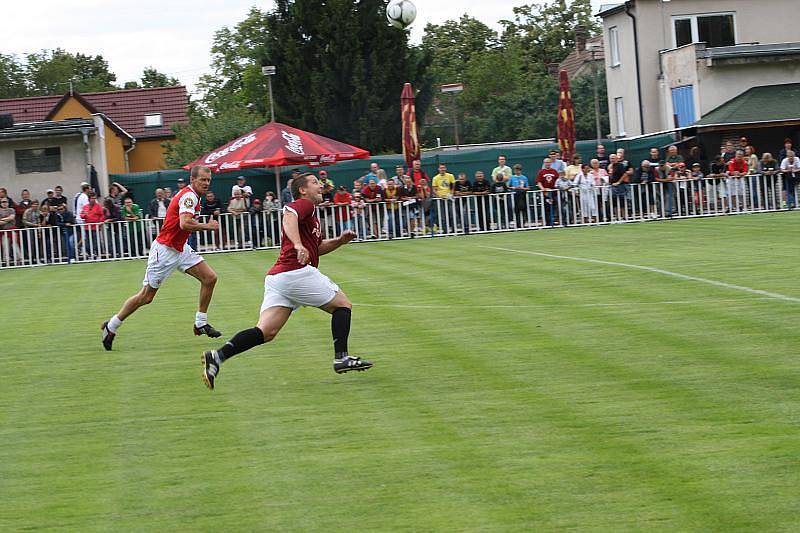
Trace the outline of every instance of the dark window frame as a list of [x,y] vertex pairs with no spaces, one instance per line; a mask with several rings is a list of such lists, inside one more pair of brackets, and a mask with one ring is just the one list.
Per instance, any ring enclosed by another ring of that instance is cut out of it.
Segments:
[[17,174],[45,173],[46,172],[58,172],[62,171],[61,146],[55,146],[53,147],[35,148],[14,150],[15,168]]

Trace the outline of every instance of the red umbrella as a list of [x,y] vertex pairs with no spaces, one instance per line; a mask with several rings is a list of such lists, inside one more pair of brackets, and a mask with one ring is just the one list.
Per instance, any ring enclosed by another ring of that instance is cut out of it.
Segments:
[[570,161],[575,149],[575,129],[573,105],[570,92],[567,70],[560,70],[560,93],[558,113],[558,141],[562,154],[563,160]]
[[345,160],[369,158],[370,153],[366,150],[280,123],[271,122],[247,134],[236,139],[184,166],[187,171],[196,165],[205,165],[215,172],[226,172],[255,167],[276,167],[294,165],[323,165]]
[[412,166],[412,162],[420,158],[420,150],[414,100],[414,94],[410,83],[405,83],[401,96],[402,139],[403,151],[406,163],[409,168]]

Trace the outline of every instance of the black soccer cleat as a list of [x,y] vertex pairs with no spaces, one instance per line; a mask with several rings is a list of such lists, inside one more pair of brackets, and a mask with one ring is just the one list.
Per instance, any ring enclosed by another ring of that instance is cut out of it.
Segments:
[[338,374],[354,371],[363,371],[372,367],[373,363],[369,361],[363,360],[359,357],[351,356],[349,355],[341,359],[334,359],[333,366],[333,370]]
[[206,386],[211,390],[213,390],[216,377],[220,371],[220,367],[213,355],[212,351],[205,351],[201,357],[201,361],[203,368],[202,379]]
[[106,321],[101,325],[102,335],[102,343],[106,351],[111,351],[114,338],[115,338],[115,333],[111,332],[108,328],[108,321]]
[[209,324],[206,324],[198,328],[195,324],[194,329],[194,336],[206,335],[211,338],[216,338],[221,336],[221,333]]

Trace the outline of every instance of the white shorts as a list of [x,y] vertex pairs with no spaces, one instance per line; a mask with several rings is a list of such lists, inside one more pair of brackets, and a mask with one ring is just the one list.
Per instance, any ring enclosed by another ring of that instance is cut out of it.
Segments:
[[313,266],[308,265],[300,269],[266,276],[264,296],[260,312],[272,307],[278,306],[290,308],[295,311],[302,306],[315,307],[323,306],[331,301],[339,290],[338,286]]
[[181,253],[172,248],[156,241],[153,241],[149,254],[148,262],[144,279],[142,285],[149,285],[153,288],[158,289],[161,285],[172,273],[176,269],[184,272],[203,261],[203,258],[186,243]]

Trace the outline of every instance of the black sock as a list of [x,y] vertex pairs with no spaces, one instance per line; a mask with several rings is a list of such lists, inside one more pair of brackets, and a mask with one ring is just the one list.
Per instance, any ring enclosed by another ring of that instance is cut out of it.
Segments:
[[332,314],[331,326],[334,343],[335,358],[341,358],[342,354],[346,355],[348,350],[348,341],[351,319],[351,311],[349,308],[341,307],[334,310]]
[[223,361],[249,349],[262,344],[265,342],[262,331],[256,327],[249,329],[240,331],[221,348],[217,350],[220,360]]

